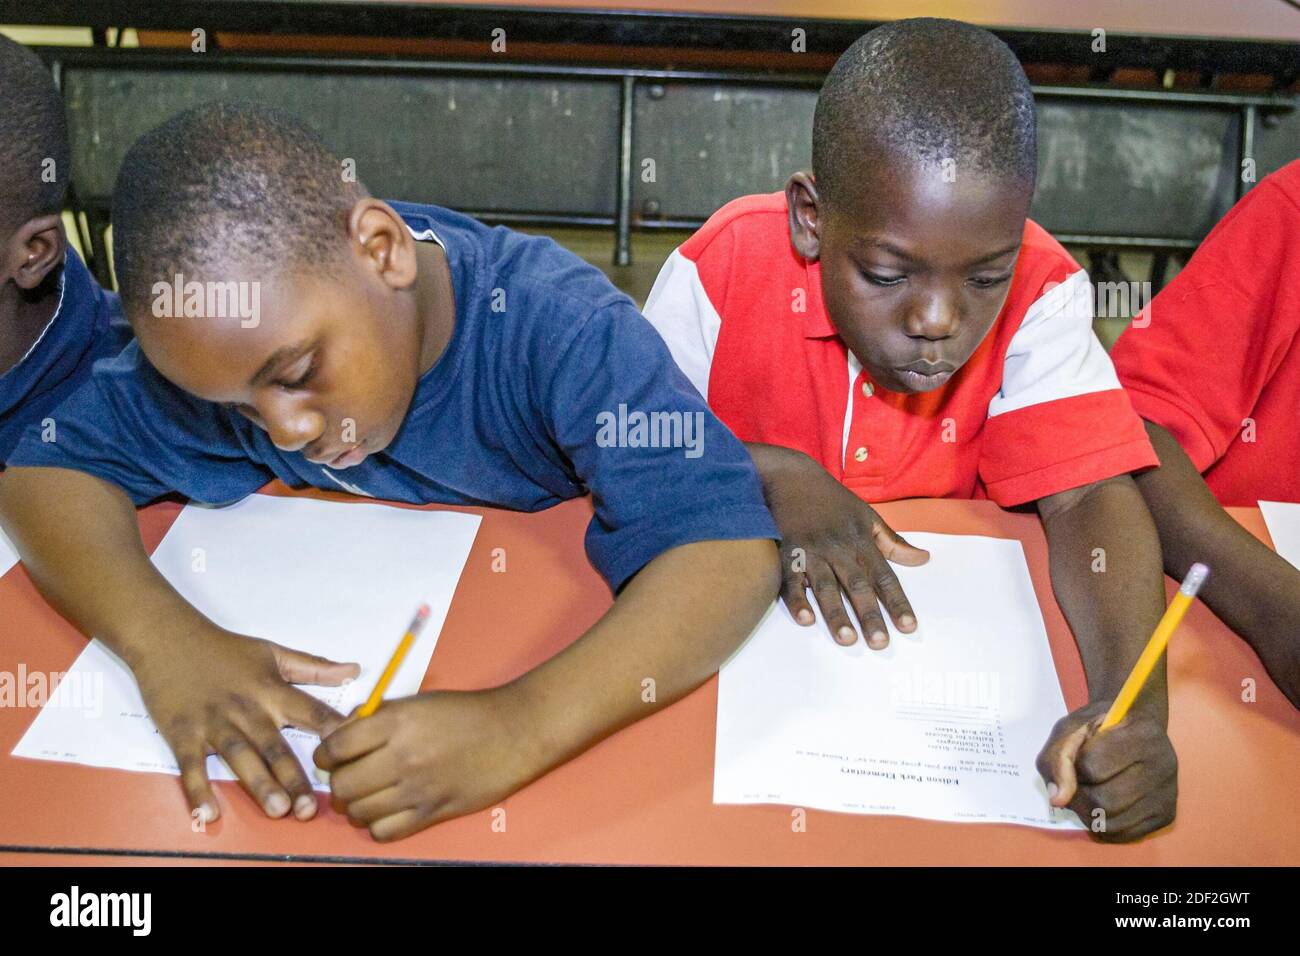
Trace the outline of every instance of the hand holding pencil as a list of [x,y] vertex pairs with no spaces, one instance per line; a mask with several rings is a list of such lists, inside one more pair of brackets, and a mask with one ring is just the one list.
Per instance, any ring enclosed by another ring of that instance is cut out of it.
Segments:
[[[376,711],[382,702],[384,695],[412,646],[427,622],[431,612],[428,603],[421,604],[403,636],[399,641],[370,695],[364,703],[348,717],[349,720],[369,717]],[[322,782],[328,782],[330,773],[321,769],[316,769],[316,778]]]
[[1046,785],[1051,806],[1072,809],[1096,839],[1105,842],[1127,842],[1166,826],[1174,820],[1177,797],[1177,759],[1163,721],[1145,710],[1132,710],[1133,706],[1209,571],[1200,564],[1193,566],[1113,701],[1098,700],[1058,720],[1036,763]]

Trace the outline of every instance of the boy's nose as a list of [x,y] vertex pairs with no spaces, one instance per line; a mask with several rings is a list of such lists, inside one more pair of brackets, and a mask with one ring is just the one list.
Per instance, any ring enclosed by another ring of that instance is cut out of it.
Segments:
[[269,437],[275,446],[283,451],[294,452],[299,451],[321,436],[325,427],[325,419],[321,414],[304,407],[285,404],[261,410]]
[[930,296],[916,303],[908,315],[907,330],[909,335],[935,340],[951,337],[958,329],[960,322],[959,311],[951,300],[941,296]]

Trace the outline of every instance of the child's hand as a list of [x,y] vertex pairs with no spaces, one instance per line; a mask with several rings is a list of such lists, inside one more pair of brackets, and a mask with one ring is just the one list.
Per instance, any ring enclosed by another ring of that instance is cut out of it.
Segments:
[[355,825],[366,826],[377,841],[397,840],[440,821],[488,807],[526,784],[543,769],[536,759],[537,748],[529,746],[517,701],[507,688],[468,692],[432,692],[384,703],[371,717],[349,720],[324,739],[313,756],[318,767],[329,772],[332,793]]
[[1174,822],[1177,796],[1177,758],[1162,722],[1135,708],[1120,723],[1101,734],[1097,730],[1112,702],[1099,700],[1062,718],[1054,727],[1049,740],[1037,758],[1037,768],[1048,785],[1050,803],[1057,807],[1070,807],[1100,842],[1131,842]]
[[208,752],[218,753],[269,817],[279,818],[292,810],[297,819],[311,819],[318,806],[308,777],[279,731],[288,725],[325,735],[344,719],[339,712],[291,684],[296,683],[336,686],[358,675],[359,665],[337,663],[261,640],[215,629],[187,642],[183,654],[155,654],[136,663],[134,670],[146,707],[177,761],[191,813],[212,822],[220,812],[204,766]]
[[858,636],[843,606],[841,591],[847,595],[871,649],[882,649],[888,645],[888,632],[878,606],[883,603],[897,629],[908,633],[916,628],[915,616],[889,561],[912,566],[926,563],[929,553],[906,542],[869,506],[807,456],[787,449],[778,466],[760,468],[768,504],[782,536],[782,598],[796,621],[809,626],[815,620],[805,592],[811,588],[830,633],[839,644],[851,645]]

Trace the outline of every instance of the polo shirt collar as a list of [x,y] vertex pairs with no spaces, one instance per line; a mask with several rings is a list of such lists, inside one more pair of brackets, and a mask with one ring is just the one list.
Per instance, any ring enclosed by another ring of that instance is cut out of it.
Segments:
[[[411,220],[418,218],[415,216],[404,216],[407,227],[413,238],[418,241],[427,241],[431,240],[438,244],[446,254],[447,250],[446,245],[442,238],[434,231],[431,224],[422,229],[420,229],[411,224]],[[425,221],[431,223],[431,220],[426,216],[421,216]]]
[[35,340],[21,358],[13,365],[9,371],[16,371],[35,354],[50,331],[60,319],[64,312],[64,301],[67,289],[67,259],[65,255],[65,262],[58,279],[58,289],[59,295],[54,312]]

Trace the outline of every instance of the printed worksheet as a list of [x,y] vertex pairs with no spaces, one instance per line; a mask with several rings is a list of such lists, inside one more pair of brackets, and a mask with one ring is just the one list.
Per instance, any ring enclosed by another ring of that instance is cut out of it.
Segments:
[[1278,553],[1293,565],[1300,569],[1300,503],[1260,501],[1259,505],[1271,538]]
[[[415,693],[422,682],[481,519],[464,513],[422,511],[368,503],[346,503],[255,495],[224,508],[185,506],[151,560],[184,597],[220,626],[335,660],[361,664],[361,675],[346,687],[302,687],[344,714],[365,701],[421,602],[429,603],[431,616],[388,689],[387,699]],[[87,646],[12,753],[17,756],[131,770],[179,774],[177,764],[147,713],[131,671],[97,639]],[[310,776],[317,736],[291,728],[283,733]],[[219,757],[209,756],[208,769],[213,779],[234,779]],[[327,782],[316,780],[316,789],[328,789]]]
[[1020,541],[975,536],[905,533],[907,540],[932,552],[929,564],[914,568],[893,566],[920,622],[915,634],[903,635],[890,626],[891,643],[884,651],[871,651],[861,638],[849,648],[834,643],[819,616],[813,628],[798,626],[780,601],[773,606],[750,638],[722,668],[719,681],[714,790],[715,804],[769,803],[864,814],[892,814],[947,821],[1015,823],[1043,827],[1081,827],[1074,813],[1051,808],[1034,761],[1055,722],[1067,712]]
[[16,549],[3,530],[0,530],[0,578],[17,564],[19,559]]

